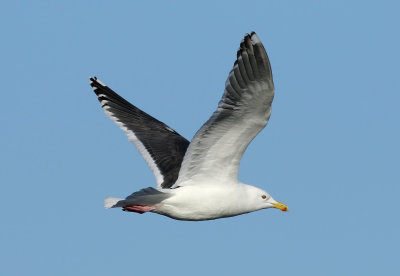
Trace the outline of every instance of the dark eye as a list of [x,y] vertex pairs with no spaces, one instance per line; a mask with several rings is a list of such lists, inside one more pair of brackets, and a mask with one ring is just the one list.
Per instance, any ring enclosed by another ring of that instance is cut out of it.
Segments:
[[264,199],[266,199],[267,196],[265,195],[260,196]]

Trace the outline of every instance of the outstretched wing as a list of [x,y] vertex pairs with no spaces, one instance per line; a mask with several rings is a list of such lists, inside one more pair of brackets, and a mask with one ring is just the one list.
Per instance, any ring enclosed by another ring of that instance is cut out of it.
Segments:
[[158,188],[170,188],[175,182],[178,176],[182,161],[188,146],[189,142],[170,127],[154,118],[131,104],[105,85],[95,77],[90,79],[90,84],[98,97],[102,108],[106,115],[118,125],[126,134],[128,138],[137,148],[153,172],[155,176]]
[[179,185],[188,185],[195,182],[205,182],[209,179],[232,182],[236,182],[241,158],[248,145],[252,140],[266,125],[270,117],[272,103],[274,95],[274,87],[270,63],[266,51],[254,31],[251,35],[246,34],[237,53],[237,58],[225,84],[225,90],[216,110],[208,121],[201,127],[192,140],[184,158],[178,180]]

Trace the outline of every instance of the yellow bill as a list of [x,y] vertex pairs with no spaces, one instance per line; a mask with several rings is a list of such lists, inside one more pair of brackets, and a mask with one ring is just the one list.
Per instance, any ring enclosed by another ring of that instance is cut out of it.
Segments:
[[272,203],[273,207],[279,209],[283,211],[288,211],[288,209],[287,205],[284,205],[286,204],[279,202],[275,202],[277,203]]

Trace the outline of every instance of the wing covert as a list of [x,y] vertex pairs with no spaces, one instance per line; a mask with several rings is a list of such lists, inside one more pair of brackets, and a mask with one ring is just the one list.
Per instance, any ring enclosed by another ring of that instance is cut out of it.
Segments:
[[90,83],[100,102],[102,108],[106,115],[118,125],[126,134],[128,138],[136,147],[152,170],[159,188],[169,188],[176,182],[183,158],[190,142],[180,135],[170,127],[154,118],[136,107],[127,101],[112,90],[95,77],[90,79]]
[[250,35],[246,34],[240,45],[233,68],[230,72],[225,84],[225,90],[216,110],[205,124],[198,131],[191,142],[184,158],[178,180],[179,185],[190,185],[192,180],[201,178],[205,180],[218,178],[222,180],[227,179],[237,181],[239,165],[243,154],[250,142],[267,124],[271,113],[271,106],[274,95],[274,87],[270,62],[265,49],[257,36],[253,31]]

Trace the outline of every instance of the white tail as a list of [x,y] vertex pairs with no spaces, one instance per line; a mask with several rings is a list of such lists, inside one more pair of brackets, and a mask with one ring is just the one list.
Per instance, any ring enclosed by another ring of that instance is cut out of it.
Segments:
[[107,197],[104,201],[104,208],[109,209],[109,208],[113,208],[117,203],[119,201],[124,199],[119,198]]

